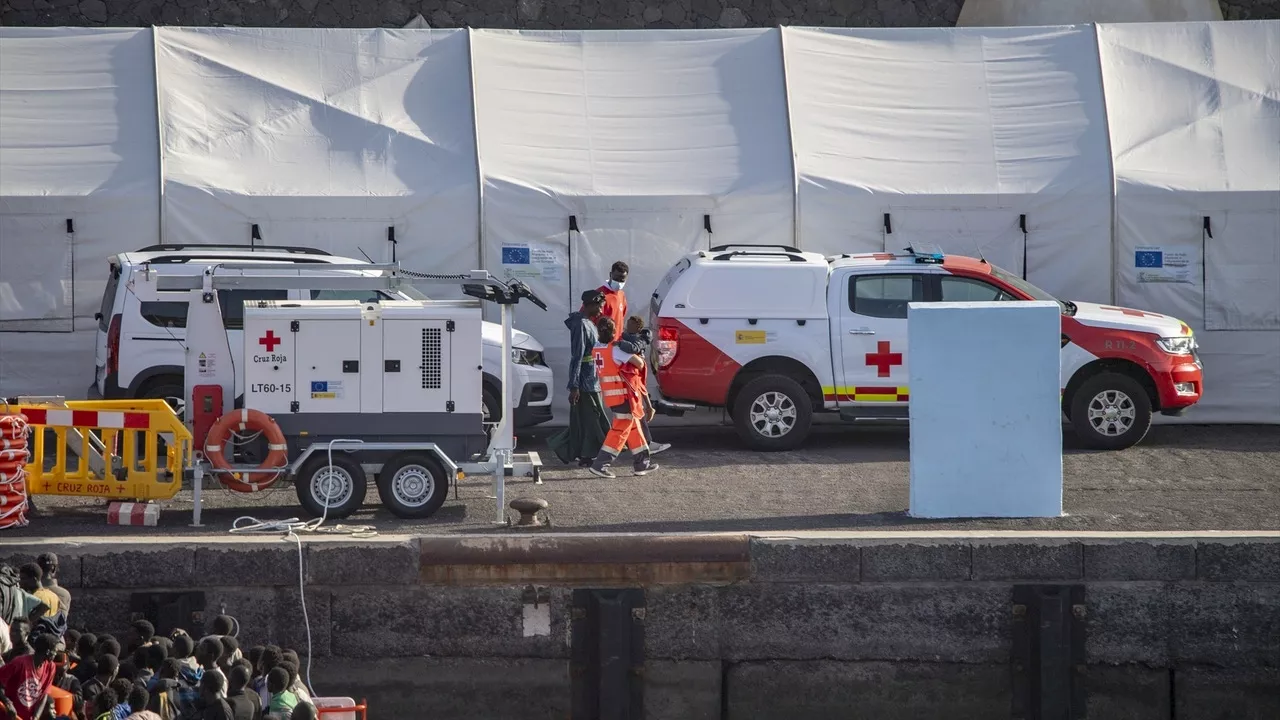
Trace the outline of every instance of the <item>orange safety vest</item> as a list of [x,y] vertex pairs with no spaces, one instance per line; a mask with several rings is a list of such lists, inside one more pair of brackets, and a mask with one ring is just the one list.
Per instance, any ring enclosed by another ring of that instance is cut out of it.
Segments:
[[613,358],[614,342],[606,345],[596,345],[593,349],[593,356],[601,386],[604,405],[608,408],[612,409],[625,407],[629,414],[640,416],[644,412],[641,398],[632,381],[622,375],[619,365]]

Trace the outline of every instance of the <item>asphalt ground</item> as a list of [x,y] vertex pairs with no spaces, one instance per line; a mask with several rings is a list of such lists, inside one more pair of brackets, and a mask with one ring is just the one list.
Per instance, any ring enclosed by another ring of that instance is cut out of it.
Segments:
[[[542,451],[546,465],[541,486],[524,477],[507,481],[506,498],[536,497],[548,500],[552,529],[558,532],[700,532],[814,530],[988,530],[1133,531],[1280,530],[1280,426],[1155,426],[1141,445],[1118,453],[1079,450],[1069,430],[1064,432],[1064,517],[1049,519],[931,521],[908,518],[908,433],[906,427],[819,426],[804,449],[782,453],[761,453],[745,450],[729,426],[656,426],[657,439],[675,443],[672,450],[657,456],[662,469],[645,477],[629,476],[629,463],[622,463],[617,480],[598,479],[582,469],[562,466],[543,444],[548,431],[519,437],[523,448]],[[27,537],[182,535],[226,532],[241,515],[274,521],[302,515],[291,485],[250,496],[216,488],[203,492],[204,528],[190,528],[192,496],[188,489],[164,504],[159,528],[108,526],[105,521],[105,500],[39,496],[28,527],[0,532],[0,539]],[[470,477],[459,483],[459,499],[451,498],[434,517],[416,522],[398,519],[379,507],[376,488],[370,487],[364,510],[335,524],[372,526],[382,533],[467,533],[524,532],[495,527],[490,478]]]

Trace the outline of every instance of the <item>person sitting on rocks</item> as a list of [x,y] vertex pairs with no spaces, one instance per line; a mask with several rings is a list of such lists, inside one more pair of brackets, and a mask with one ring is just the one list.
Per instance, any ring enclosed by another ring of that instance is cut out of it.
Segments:
[[[226,691],[225,678],[221,673],[206,667],[206,673],[201,677],[200,685],[201,713],[198,717],[202,720],[235,720],[230,707],[225,699]],[[200,654],[199,646],[196,653]]]
[[247,661],[242,660],[230,668],[228,675],[228,684],[227,701],[232,710],[235,720],[254,720],[261,709],[259,696],[248,687],[250,681],[251,673]]
[[302,701],[310,702],[312,698],[308,689],[303,682],[301,676],[301,662],[297,652],[291,649],[287,649],[283,651],[284,662],[289,663],[289,668],[291,675],[291,683],[289,689]]
[[95,720],[114,720],[114,708],[119,704],[115,691],[109,687],[104,687],[92,699],[88,700],[86,709],[89,717]]
[[96,696],[110,685],[116,677],[118,670],[118,661],[115,655],[108,654],[101,654],[94,661],[94,676],[83,684],[84,697],[87,701]]
[[43,574],[41,586],[56,595],[59,601],[59,609],[68,618],[71,601],[70,593],[60,585],[57,577],[60,569],[58,556],[50,551],[39,555],[36,560],[36,564],[40,566]]
[[290,674],[285,662],[270,671],[267,678],[268,691],[272,694],[267,711],[263,716],[264,720],[291,720],[292,712],[299,702],[297,696],[288,689],[291,682]]
[[139,685],[135,685],[128,696],[127,703],[131,711],[125,720],[162,720],[161,716],[157,713],[149,709],[150,699],[150,695],[144,686]]
[[3,664],[7,664],[19,657],[30,654],[32,649],[29,643],[29,638],[31,626],[30,622],[23,617],[15,620],[10,624],[8,636],[10,649],[2,655]]

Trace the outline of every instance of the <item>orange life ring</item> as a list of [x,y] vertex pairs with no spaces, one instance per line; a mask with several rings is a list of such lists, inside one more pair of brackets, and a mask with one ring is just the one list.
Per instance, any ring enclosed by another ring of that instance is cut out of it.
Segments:
[[[221,416],[210,429],[207,436],[204,451],[206,457],[215,469],[226,471],[233,469],[225,457],[224,446],[234,431],[245,432],[263,432],[268,442],[268,455],[256,469],[263,470],[284,466],[287,461],[287,444],[283,433],[276,422],[264,412],[251,409],[237,409]],[[250,480],[242,480],[229,472],[220,472],[217,476],[223,485],[236,492],[255,492],[269,487],[282,476],[282,472],[269,475],[262,473],[248,473]]]

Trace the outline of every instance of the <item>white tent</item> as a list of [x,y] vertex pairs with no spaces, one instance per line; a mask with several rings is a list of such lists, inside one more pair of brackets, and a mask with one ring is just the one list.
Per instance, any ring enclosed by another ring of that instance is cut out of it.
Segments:
[[138,29],[0,28],[0,395],[51,394],[82,396],[94,376],[94,343],[99,324],[93,317],[101,306],[109,255],[159,242],[159,172],[152,32]]
[[0,28],[0,330],[68,331],[96,327],[91,317],[99,310],[106,279],[106,259],[109,254],[158,242],[159,170],[152,42],[149,29]]
[[633,268],[627,291],[632,312],[648,315],[648,299],[663,274],[681,253],[723,243],[791,244],[794,240],[793,182],[778,31],[511,32],[482,30],[472,33],[473,68],[483,200],[483,246],[489,269],[525,278],[551,305],[550,313],[521,309],[518,322],[547,345],[554,369],[562,379],[568,365],[565,312],[578,307],[581,291],[601,285],[613,261],[624,260]]
[[377,261],[400,260],[407,268],[441,271],[471,270],[478,264],[479,200],[466,31],[228,29],[227,28],[163,28],[156,31],[163,154],[165,235],[167,242],[304,245],[359,258],[362,250]]
[[1280,22],[1259,22],[1101,25],[1098,32],[1116,181],[1116,299],[1118,303],[1172,314],[1192,324],[1199,333],[1206,374],[1206,395],[1188,421],[1280,422]]
[[1044,289],[1082,300],[1109,301],[1111,184],[1104,113],[1093,29],[1086,27],[983,29],[782,29],[793,142],[796,156],[799,234],[803,248],[827,253],[899,250],[917,241],[937,244],[949,252],[982,256],[1014,273],[1023,273]]

